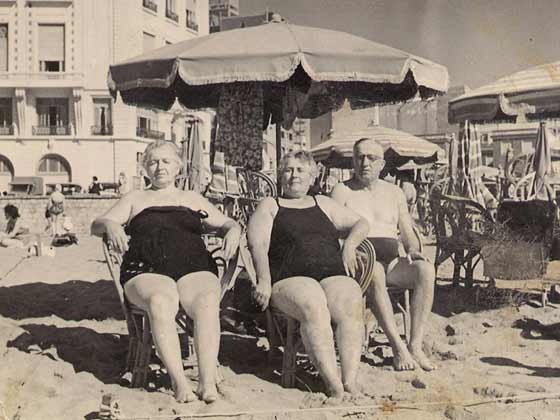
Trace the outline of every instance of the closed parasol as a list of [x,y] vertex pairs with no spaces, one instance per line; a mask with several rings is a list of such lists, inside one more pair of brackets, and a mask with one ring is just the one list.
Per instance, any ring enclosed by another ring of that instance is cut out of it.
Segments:
[[539,126],[535,147],[535,152],[533,156],[532,168],[535,172],[534,180],[532,186],[530,195],[538,198],[549,199],[553,199],[554,197],[549,196],[550,192],[549,179],[551,172],[551,154],[549,138],[549,130],[546,125],[546,122],[541,122]]

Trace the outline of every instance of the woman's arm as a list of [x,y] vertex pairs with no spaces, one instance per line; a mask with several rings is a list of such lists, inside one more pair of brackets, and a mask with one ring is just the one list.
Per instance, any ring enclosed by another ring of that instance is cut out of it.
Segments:
[[268,306],[271,293],[271,275],[268,254],[274,218],[277,210],[276,201],[269,197],[262,200],[251,217],[248,224],[247,235],[249,248],[255,268],[257,280],[257,288],[255,298],[263,310]]
[[223,237],[223,245],[222,247],[225,259],[231,259],[238,248],[242,229],[240,225],[234,220],[228,217],[221,212],[204,197],[197,193],[191,192],[186,193],[193,196],[189,198],[187,195],[187,200],[193,199],[196,204],[195,209],[203,210],[208,214],[207,218],[203,219],[203,223],[211,229],[217,230],[219,235]]
[[118,200],[116,204],[112,207],[104,214],[93,221],[91,227],[91,234],[100,237],[107,236],[108,241],[115,247],[118,252],[124,253],[128,248],[128,237],[125,232],[123,226],[129,219],[132,209],[132,204],[134,200],[141,192],[135,192]]
[[342,233],[346,234],[342,250],[343,252],[343,261],[348,275],[354,276],[357,270],[356,249],[365,238],[366,240],[369,229],[369,224],[366,219],[362,217],[347,207],[343,207],[339,203],[332,199],[327,197],[318,198],[321,207],[327,214],[337,230]]

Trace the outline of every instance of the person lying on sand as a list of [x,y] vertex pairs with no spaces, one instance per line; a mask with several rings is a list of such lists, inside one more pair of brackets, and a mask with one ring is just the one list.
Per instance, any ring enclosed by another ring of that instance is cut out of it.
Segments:
[[[260,202],[248,225],[248,243],[255,267],[257,281],[255,297],[264,310],[269,304],[300,322],[300,332],[306,350],[326,385],[330,404],[341,400],[345,392],[358,393],[356,379],[360,361],[363,325],[361,289],[356,281],[349,276],[354,275],[357,267],[356,248],[366,237],[369,227],[367,221],[352,211],[341,206],[326,196],[311,197],[308,192],[317,174],[317,167],[310,153],[305,151],[287,153],[282,159],[279,166],[281,174],[282,196],[276,199],[269,197]],[[337,326],[335,332],[341,363],[342,381],[338,374],[331,321]],[[341,250],[339,241],[340,233],[348,234]]]
[[180,402],[190,402],[196,398],[184,374],[181,356],[179,339],[175,324],[175,318],[180,304],[194,323],[194,342],[198,360],[199,376],[197,396],[205,402],[214,402],[218,397],[216,382],[216,370],[220,339],[219,305],[220,299],[220,284],[217,276],[218,270],[201,237],[203,225],[223,233],[223,254],[225,259],[231,259],[238,247],[241,231],[239,224],[224,215],[197,192],[180,190],[175,187],[175,181],[181,166],[181,159],[177,148],[172,142],[156,141],[147,146],[144,156],[144,166],[151,181],[150,189],[132,191],[120,199],[110,210],[94,221],[91,228],[92,234],[102,237],[106,235],[108,241],[118,251],[124,253],[121,268],[121,280],[126,298],[132,303],[147,312],[151,323],[153,339],[158,354],[169,373],[176,400]]
[[[396,370],[413,370],[417,363],[424,370],[430,371],[436,368],[421,349],[427,320],[433,304],[435,273],[433,264],[419,252],[420,246],[416,237],[404,194],[400,187],[378,178],[385,164],[383,147],[373,140],[364,137],[355,143],[353,156],[354,178],[334,186],[331,196],[335,201],[352,209],[368,220],[370,227],[368,236],[375,248],[377,261],[375,266],[374,277],[367,294],[367,305],[372,310],[388,338],[394,354],[394,366]],[[398,333],[390,300],[385,284],[413,290],[411,306],[411,338],[407,348]],[[399,233],[407,254],[406,258],[399,257]]]

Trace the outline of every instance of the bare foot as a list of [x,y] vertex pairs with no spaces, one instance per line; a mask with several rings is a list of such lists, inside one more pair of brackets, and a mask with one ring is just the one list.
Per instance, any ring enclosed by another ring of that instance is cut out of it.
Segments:
[[395,370],[400,371],[404,371],[415,370],[417,365],[413,356],[405,346],[402,350],[394,350],[393,365]]
[[336,383],[335,387],[328,387],[327,393],[328,397],[323,403],[324,405],[335,406],[333,405],[338,405],[342,402],[344,395],[344,388],[341,383],[340,385]]
[[209,387],[208,385],[204,386],[202,385],[203,384],[199,385],[197,390],[197,394],[201,400],[207,403],[211,403],[215,402],[218,398],[218,393],[217,389],[216,384],[211,384]]
[[344,383],[343,385],[344,391],[348,392],[349,393],[353,396],[359,396],[363,394],[363,389],[356,383],[358,382],[355,382],[351,383]]
[[423,370],[428,371],[432,371],[436,369],[437,368],[429,359],[421,349],[417,350],[410,348],[410,353],[414,359]]
[[177,402],[182,403],[188,403],[196,400],[196,396],[193,392],[185,377],[183,380],[181,380],[177,383],[172,380],[172,387],[174,391],[174,395]]

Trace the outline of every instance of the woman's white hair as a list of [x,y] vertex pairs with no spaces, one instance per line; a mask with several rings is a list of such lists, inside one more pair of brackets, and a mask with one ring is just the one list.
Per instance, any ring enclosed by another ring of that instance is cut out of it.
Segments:
[[148,163],[151,157],[152,151],[165,147],[169,148],[172,153],[174,157],[180,165],[182,161],[181,153],[179,149],[176,144],[170,141],[164,140],[156,140],[148,145],[145,150],[143,154],[142,161],[142,165],[144,169],[147,169]]
[[317,176],[318,168],[316,163],[312,155],[309,151],[303,150],[297,150],[286,153],[282,158],[279,163],[279,171],[283,172],[289,159],[295,159],[307,164],[310,168],[313,176]]

